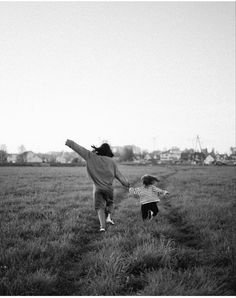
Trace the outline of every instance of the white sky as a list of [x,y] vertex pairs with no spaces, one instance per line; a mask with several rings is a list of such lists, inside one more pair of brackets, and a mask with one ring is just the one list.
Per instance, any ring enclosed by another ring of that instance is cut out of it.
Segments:
[[230,2],[0,2],[0,144],[6,144],[9,152],[17,152],[20,145],[24,144],[27,150],[40,152],[68,150],[64,145],[66,138],[72,139],[89,149],[91,144],[99,145],[102,140],[108,140],[111,145],[135,144],[145,149],[160,149],[177,146],[182,149],[194,147],[196,135],[200,136],[202,147],[214,148],[221,152],[227,152],[231,146],[235,146],[235,2]]

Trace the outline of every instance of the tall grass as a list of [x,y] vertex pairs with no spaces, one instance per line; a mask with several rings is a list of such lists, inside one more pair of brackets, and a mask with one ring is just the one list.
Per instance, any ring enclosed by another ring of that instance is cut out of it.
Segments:
[[142,223],[139,201],[128,195],[126,190],[116,182],[114,218],[116,225],[109,227],[105,234],[99,234],[98,229],[99,224],[94,210],[91,196],[92,188],[84,168],[0,168],[0,213],[1,217],[0,234],[1,238],[0,253],[0,294],[5,295],[180,295],[234,295],[234,245],[233,241],[235,218],[235,190],[234,169],[229,167],[222,168],[210,167],[138,167],[121,167],[121,171],[125,174],[133,184],[138,184],[141,176],[145,173],[155,174],[162,178],[161,186],[167,188],[172,195],[160,204],[160,213],[153,221]]

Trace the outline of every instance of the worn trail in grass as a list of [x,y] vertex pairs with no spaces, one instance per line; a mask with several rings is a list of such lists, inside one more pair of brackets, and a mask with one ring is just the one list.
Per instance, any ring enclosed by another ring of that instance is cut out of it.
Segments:
[[[172,226],[174,230],[173,233],[173,237],[176,241],[189,247],[197,248],[198,249],[202,247],[200,232],[198,228],[189,222],[181,214],[181,207],[177,206],[172,206],[174,205],[170,203],[177,197],[175,194],[170,194],[170,196],[165,199],[163,205],[166,211],[165,215],[169,222]],[[178,173],[179,169],[174,169],[171,173],[161,176],[161,181],[162,181],[160,186],[163,188],[168,188],[168,179],[174,175]],[[191,167],[190,169],[184,169],[184,171],[188,170],[191,171]],[[180,170],[183,171],[183,169]]]
[[[86,220],[86,224],[82,229],[78,226],[75,231],[75,237],[72,239],[70,244],[74,246],[74,256],[69,258],[67,266],[63,266],[63,269],[58,276],[58,283],[56,287],[58,289],[55,291],[59,291],[61,295],[81,295],[81,288],[83,285],[83,279],[87,274],[91,267],[87,266],[87,255],[97,249],[95,244],[104,239],[104,234],[99,232],[99,224],[95,211],[92,216],[88,214],[84,214]],[[117,194],[116,199],[119,201],[123,200],[125,191],[121,188]],[[88,263],[90,266],[90,261]]]
[[[164,207],[166,211],[166,218],[171,227],[168,234],[180,248],[176,259],[177,261],[174,267],[172,267],[173,271],[182,269],[186,271],[190,270],[195,267],[199,270],[205,270],[204,276],[211,275],[211,285],[201,293],[205,295],[233,295],[236,293],[235,282],[235,266],[234,262],[235,256],[234,243],[234,224],[235,204],[232,198],[235,194],[235,179],[233,175],[226,181],[225,177],[218,175],[210,168],[205,168],[205,173],[202,168],[196,169],[195,173],[191,172],[191,168],[180,169],[177,177],[171,177],[170,181],[166,181],[173,193],[164,203]],[[188,178],[188,170],[192,174]],[[232,174],[235,171],[231,169]],[[204,181],[202,177],[206,176]],[[205,175],[209,172],[208,177]],[[225,183],[221,181],[225,179]],[[175,180],[179,180],[177,184]],[[197,296],[200,293],[196,292]],[[176,188],[176,191],[172,191]]]

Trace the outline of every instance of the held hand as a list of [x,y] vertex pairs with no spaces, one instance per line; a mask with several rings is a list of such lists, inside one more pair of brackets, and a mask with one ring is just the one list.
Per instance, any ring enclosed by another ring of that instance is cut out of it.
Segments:
[[169,193],[169,192],[165,190],[164,192],[164,196],[168,195]]

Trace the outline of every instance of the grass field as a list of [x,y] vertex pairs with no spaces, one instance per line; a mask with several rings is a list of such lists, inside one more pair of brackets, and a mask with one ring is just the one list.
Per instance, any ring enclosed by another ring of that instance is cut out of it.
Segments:
[[0,167],[0,295],[7,295],[151,295],[180,296],[205,295],[235,295],[235,205],[235,167],[204,167],[120,166],[120,169],[133,184],[138,185],[140,176],[146,173],[154,174],[161,178],[160,186],[169,190],[170,196],[161,202],[158,217],[144,224],[141,219],[139,202],[127,193],[125,189],[115,182],[115,203],[114,218],[116,225],[110,227],[104,235],[98,232],[99,225],[91,197],[92,187],[84,168]]

